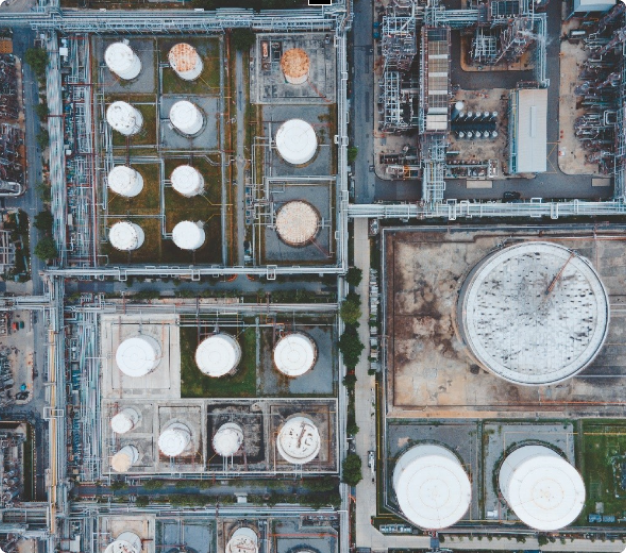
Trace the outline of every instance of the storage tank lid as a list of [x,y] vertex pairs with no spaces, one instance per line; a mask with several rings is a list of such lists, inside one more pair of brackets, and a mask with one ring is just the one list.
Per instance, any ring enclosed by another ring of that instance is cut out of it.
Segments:
[[199,369],[205,374],[212,377],[220,377],[225,375],[236,369],[240,361],[241,355],[241,350],[239,344],[232,336],[222,333],[218,333],[210,336],[203,340],[196,349],[195,358],[196,363]]
[[202,193],[204,185],[204,179],[197,169],[189,165],[182,165],[175,168],[171,175],[172,186],[176,191],[185,196],[193,196]]
[[140,539],[134,532],[124,532],[117,537],[117,539],[107,546],[104,553],[139,553],[142,548]]
[[320,216],[317,210],[308,202],[299,200],[294,200],[283,204],[277,211],[275,222],[275,228],[280,238],[289,245],[295,247],[301,247],[310,243],[316,236],[320,227]]
[[116,361],[119,368],[126,375],[132,377],[142,377],[148,374],[158,366],[161,356],[161,352],[159,344],[153,337],[145,335],[141,335],[126,339],[118,346],[116,354]]
[[237,529],[233,534],[227,545],[227,553],[257,553],[258,549],[258,544],[257,546],[258,539],[256,533],[251,528],[245,527]]
[[128,414],[127,410],[123,410],[113,416],[110,423],[112,431],[118,434],[124,434],[130,432],[134,428],[135,422],[132,417]]
[[104,57],[106,65],[114,72],[118,71],[123,72],[133,67],[136,62],[136,56],[131,47],[122,42],[114,42],[106,48]]
[[228,457],[233,455],[238,452],[243,442],[243,430],[238,424],[231,422],[222,425],[217,431],[213,439],[213,448],[215,452],[224,457]]
[[125,446],[112,457],[111,462],[111,467],[114,471],[122,473],[128,471],[132,466],[138,453],[137,449],[133,446]]
[[277,369],[281,372],[288,376],[293,377],[301,376],[311,369],[315,364],[317,356],[317,347],[313,340],[304,334],[294,332],[286,335],[279,340],[274,349],[274,362]]
[[115,166],[109,173],[107,178],[109,188],[114,192],[122,196],[129,197],[135,197],[140,193],[143,187],[143,180],[136,170],[130,167],[123,165]]
[[287,77],[298,79],[307,75],[308,76],[310,63],[309,57],[303,49],[297,48],[293,48],[288,50],[282,55],[280,63],[282,70]]
[[278,130],[276,134],[276,146],[282,158],[287,162],[294,165],[301,165],[307,163],[315,156],[318,146],[317,136],[312,126],[306,121],[299,119],[292,119],[283,123]]
[[193,250],[200,248],[204,244],[205,238],[205,233],[203,228],[198,223],[190,221],[182,221],[175,226],[173,230],[172,237],[175,245],[182,249]]
[[108,123],[117,131],[126,135],[136,133],[141,126],[143,121],[141,115],[133,106],[126,102],[122,101],[115,101],[107,108],[106,117]]
[[278,451],[283,458],[290,463],[302,465],[310,462],[317,456],[321,448],[321,440],[318,429],[313,421],[307,417],[301,416],[296,416],[287,420],[281,428],[278,434],[276,443]]
[[182,454],[190,443],[190,431],[186,426],[181,423],[174,423],[160,434],[158,441],[158,446],[160,450],[165,456],[174,457]]
[[172,47],[168,55],[168,59],[170,66],[178,72],[184,73],[193,71],[197,66],[199,59],[198,53],[194,47],[186,43],[179,43]]
[[112,246],[117,249],[123,251],[131,251],[140,247],[143,241],[143,237],[139,230],[141,228],[132,223],[125,221],[121,221],[114,224],[109,231],[109,240]]
[[196,123],[202,116],[200,111],[196,105],[189,101],[185,100],[181,100],[174,103],[170,108],[169,117],[173,125],[180,129],[184,129]]

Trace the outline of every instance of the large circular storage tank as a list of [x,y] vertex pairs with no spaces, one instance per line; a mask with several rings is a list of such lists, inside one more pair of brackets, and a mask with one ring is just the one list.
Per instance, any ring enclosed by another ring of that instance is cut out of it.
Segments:
[[116,537],[118,538],[106,547],[104,553],[139,553],[142,548],[141,539],[134,532],[125,532]]
[[107,180],[109,188],[115,193],[121,196],[129,198],[135,197],[140,194],[143,188],[143,178],[138,171],[130,167],[121,165],[115,167],[109,172]]
[[226,553],[258,553],[258,539],[256,533],[251,528],[243,527],[236,530],[229,541],[226,548]]
[[302,165],[308,163],[315,155],[317,151],[318,145],[317,137],[314,128],[308,123],[300,119],[292,119],[283,123],[279,128],[276,134],[276,147],[281,157],[288,163],[295,165]]
[[113,247],[121,251],[130,251],[135,250],[141,247],[145,240],[145,234],[142,228],[137,224],[126,221],[122,221],[114,224],[109,231],[109,241]]
[[111,467],[114,471],[122,473],[124,472],[128,472],[133,465],[139,460],[139,453],[136,447],[132,445],[128,445],[124,447],[114,455],[111,460]]
[[175,457],[184,453],[191,441],[191,431],[184,423],[176,422],[171,424],[163,431],[161,433],[158,439],[158,447],[162,454],[169,457]]
[[172,233],[172,238],[176,246],[185,250],[197,250],[204,244],[206,235],[201,223],[199,223],[188,221],[182,221],[175,226]]
[[478,362],[506,380],[523,385],[543,385],[557,383],[573,376],[589,365],[600,351],[608,334],[609,314],[608,295],[598,274],[587,260],[556,244],[541,242],[528,242],[505,248],[486,257],[473,269],[463,285],[457,306],[457,320],[461,336]]
[[140,335],[128,338],[119,345],[116,352],[116,362],[121,372],[130,377],[141,377],[145,376],[154,370],[159,365],[161,358],[161,348],[159,342],[151,336],[147,335]]
[[117,434],[125,434],[133,430],[140,420],[140,413],[135,409],[131,407],[128,407],[123,409],[111,418],[110,424],[112,431]]
[[232,456],[239,451],[243,442],[243,430],[237,423],[229,422],[220,426],[213,438],[212,442],[214,451],[223,457],[228,457]]
[[131,80],[136,78],[139,74],[142,68],[141,61],[129,45],[123,42],[116,42],[109,45],[105,51],[104,59],[106,64],[110,71],[116,74],[121,78],[125,80]]
[[277,449],[282,458],[290,463],[301,465],[311,462],[319,453],[321,446],[321,440],[318,429],[314,422],[307,417],[301,416],[296,416],[287,420],[280,429],[276,441]]
[[210,377],[219,377],[234,373],[238,366],[241,359],[241,349],[236,339],[230,335],[225,333],[218,333],[210,336],[203,340],[196,349],[195,358],[196,363],[201,372]]
[[275,221],[276,232],[281,240],[292,247],[302,247],[311,243],[315,238],[319,231],[321,218],[316,208],[306,201],[298,200],[293,200],[282,205],[277,211]]
[[107,108],[106,117],[108,124],[116,131],[124,135],[129,136],[133,135],[139,132],[143,124],[143,116],[137,109],[127,102],[121,101],[115,101]]
[[286,335],[279,340],[274,349],[273,356],[274,364],[277,370],[288,377],[297,377],[302,375],[312,369],[316,362],[317,358],[317,346],[313,339],[305,334],[297,332],[293,332]]
[[280,65],[286,81],[291,84],[304,84],[308,79],[310,63],[309,57],[303,49],[297,48],[293,48],[286,51],[281,58]]
[[499,480],[500,489],[509,506],[522,522],[539,531],[555,531],[569,525],[578,517],[584,506],[586,493],[582,477],[572,465],[551,449],[541,446],[526,446],[518,449],[507,456],[500,469]]
[[187,43],[180,43],[172,47],[168,55],[168,60],[172,68],[177,74],[181,78],[188,81],[193,81],[199,77],[203,69],[203,63],[195,48]]
[[188,136],[193,136],[200,132],[204,124],[204,116],[198,107],[190,101],[182,100],[173,104],[170,109],[169,116],[170,122],[179,132]]
[[396,464],[393,475],[393,485],[400,509],[411,522],[426,530],[434,530],[446,528],[456,523],[469,509],[471,498],[471,485],[468,477],[457,457],[449,450],[438,445],[425,444],[412,447],[400,457]]
[[204,180],[200,172],[195,168],[189,165],[182,165],[175,168],[172,173],[170,179],[174,190],[183,196],[187,197],[191,197],[202,194],[204,190]]

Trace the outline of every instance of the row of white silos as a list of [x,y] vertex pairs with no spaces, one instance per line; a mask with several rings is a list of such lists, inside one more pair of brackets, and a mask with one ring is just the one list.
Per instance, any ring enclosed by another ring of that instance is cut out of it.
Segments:
[[[138,224],[128,221],[120,221],[112,225],[109,231],[109,241],[112,246],[118,250],[123,251],[133,251],[139,249],[143,244],[145,240],[145,234],[142,228]],[[194,221],[181,221],[174,226],[172,233],[172,240],[177,247],[183,250],[193,251],[198,249],[204,245],[206,239],[206,235],[203,223]]]
[[[522,522],[539,531],[555,531],[570,525],[579,515],[585,503],[585,487],[582,478],[573,466],[553,450],[540,445],[528,445],[519,448],[508,454],[499,469],[498,481],[501,494],[508,505]],[[469,509],[471,501],[471,484],[468,476],[456,455],[443,446],[429,444],[421,444],[413,447],[403,454],[396,463],[393,475],[393,487],[401,510],[408,520],[420,527],[429,530],[438,530],[451,526],[461,519]]]

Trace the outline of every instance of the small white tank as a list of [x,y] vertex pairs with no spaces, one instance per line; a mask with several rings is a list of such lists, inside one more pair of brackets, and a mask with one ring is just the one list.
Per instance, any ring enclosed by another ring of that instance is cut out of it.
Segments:
[[194,47],[186,43],[180,43],[173,46],[168,55],[169,64],[181,79],[188,81],[192,81],[198,78],[202,72],[203,68],[203,64],[202,60]]
[[277,132],[275,141],[278,152],[283,159],[288,163],[294,165],[302,165],[308,163],[316,154],[318,147],[318,140],[314,129],[309,123],[300,119],[292,119],[283,123],[279,128]]
[[130,377],[136,378],[145,376],[155,370],[160,363],[162,354],[159,342],[151,336],[147,335],[140,335],[125,339],[118,347],[116,353],[116,362],[121,372]]
[[140,413],[135,409],[131,407],[126,407],[112,417],[110,424],[112,431],[117,434],[125,434],[133,430],[137,425],[140,419]]
[[229,422],[222,425],[215,434],[212,441],[214,451],[222,457],[231,457],[239,451],[243,442],[243,430],[237,423]]
[[539,531],[548,532],[556,531],[569,525],[579,516],[584,506],[586,495],[585,487],[582,477],[574,467],[554,451],[546,447],[534,445],[521,447],[507,456],[500,469],[499,480],[500,489],[509,506],[523,523]]
[[139,459],[139,453],[136,447],[132,445],[128,445],[124,447],[113,456],[111,460],[111,467],[114,471],[122,473],[128,472],[133,465],[136,464]]
[[142,548],[141,539],[134,532],[124,532],[119,535],[115,541],[108,545],[104,552],[105,553],[140,553]]
[[121,221],[114,224],[109,230],[109,241],[114,248],[121,251],[132,251],[141,247],[145,240],[145,234],[142,228],[137,224],[126,221]]
[[257,534],[250,527],[243,527],[236,530],[233,534],[226,547],[226,553],[258,553],[258,541]]
[[202,194],[204,191],[204,180],[200,172],[195,168],[189,165],[182,165],[175,168],[172,173],[170,179],[174,190],[185,197],[191,197]]
[[310,62],[308,54],[302,49],[298,48],[293,48],[288,50],[282,55],[280,63],[285,79],[289,83],[299,85],[308,81]]
[[169,457],[175,457],[183,454],[191,442],[191,431],[185,424],[178,422],[174,422],[167,427],[164,431],[162,431],[158,439],[158,447],[162,454]]
[[185,250],[197,250],[204,244],[206,236],[201,222],[182,221],[175,226],[172,233],[172,238],[176,246]]
[[198,107],[194,104],[186,100],[182,100],[173,104],[170,109],[169,116],[170,122],[179,132],[188,136],[194,136],[202,130],[204,123],[204,116]]
[[126,136],[130,136],[136,134],[141,130],[143,123],[143,116],[137,109],[127,102],[121,101],[115,101],[107,108],[106,117],[108,124],[116,131]]
[[274,349],[273,356],[274,364],[277,370],[288,377],[297,377],[302,375],[312,369],[316,362],[317,358],[317,345],[310,337],[305,334],[297,332],[292,332],[281,338],[277,343]]
[[241,349],[236,339],[230,335],[225,333],[219,333],[210,336],[203,340],[196,349],[195,358],[196,363],[201,372],[208,376],[217,378],[235,372],[241,360]]
[[107,180],[109,188],[115,193],[121,196],[128,198],[135,197],[140,194],[143,188],[143,178],[138,171],[130,167],[124,165],[120,165],[115,167],[109,172]]
[[307,417],[301,416],[294,416],[286,421],[279,430],[276,440],[277,449],[282,458],[291,464],[302,465],[310,462],[316,458],[321,448],[321,440],[318,429],[314,422]]
[[110,71],[114,73],[124,80],[133,80],[138,76],[142,68],[141,61],[129,45],[125,42],[116,42],[109,45],[106,50],[104,56],[105,62]]

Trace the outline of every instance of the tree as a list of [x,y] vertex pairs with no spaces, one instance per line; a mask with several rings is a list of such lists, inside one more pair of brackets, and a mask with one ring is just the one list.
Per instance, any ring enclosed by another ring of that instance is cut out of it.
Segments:
[[138,496],[136,499],[135,504],[139,507],[144,507],[148,505],[149,503],[149,498],[146,496]]
[[250,29],[240,28],[242,29],[234,29],[232,32],[232,42],[235,49],[241,51],[248,51],[252,46],[255,42],[255,33]]
[[347,373],[342,382],[345,387],[349,388],[354,388],[357,381],[357,378],[354,372],[355,371],[351,371]]
[[49,134],[47,129],[41,129],[38,133],[36,139],[38,147],[43,150],[49,145]]
[[27,64],[30,65],[35,74],[38,78],[44,76],[46,67],[48,61],[48,57],[47,53],[44,49],[40,48],[30,48],[26,50],[24,59]]
[[354,453],[349,453],[342,463],[342,482],[343,482],[351,486],[356,486],[362,479],[362,463],[360,457]]
[[355,420],[351,419],[349,419],[346,425],[346,432],[350,435],[354,436],[358,433],[360,429]]
[[349,285],[354,287],[358,287],[362,280],[362,269],[355,267],[350,267],[346,275],[346,280]]
[[35,255],[42,260],[46,260],[56,258],[58,255],[58,251],[56,245],[54,241],[51,237],[47,236],[40,239],[37,244],[34,251]]
[[348,164],[351,164],[355,162],[357,157],[358,152],[358,148],[355,146],[349,146],[347,150]]
[[54,219],[50,211],[44,210],[35,216],[34,223],[35,228],[39,230],[49,234],[52,232],[53,224]]
[[47,119],[49,115],[49,109],[47,104],[45,103],[39,103],[35,108],[35,112],[39,119],[43,122],[47,121]]
[[348,326],[340,338],[338,343],[340,351],[343,355],[344,361],[347,367],[354,368],[357,364],[364,347],[359,338],[356,328],[352,326]]
[[360,307],[360,299],[358,295],[351,292],[342,303],[340,309],[340,316],[346,325],[357,325],[362,314]]
[[146,481],[143,485],[144,490],[155,490],[162,489],[164,485],[164,484],[163,480],[154,479]]

